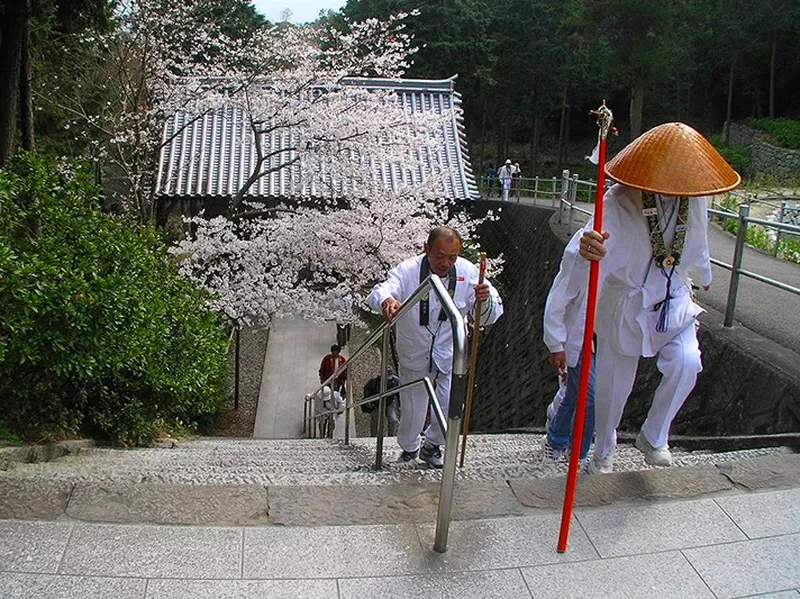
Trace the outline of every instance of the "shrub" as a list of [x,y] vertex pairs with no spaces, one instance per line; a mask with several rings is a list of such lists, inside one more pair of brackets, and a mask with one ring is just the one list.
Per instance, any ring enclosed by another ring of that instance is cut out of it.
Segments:
[[748,149],[734,144],[725,144],[720,135],[714,135],[709,138],[711,142],[727,162],[739,173],[743,175],[749,171],[751,160]]
[[205,309],[209,295],[193,283],[180,279],[157,231],[127,218],[107,215],[100,210],[98,194],[86,169],[57,167],[54,161],[26,154],[9,162],[0,174],[0,358],[0,393],[5,407],[0,417],[12,430],[30,439],[49,434],[85,434],[129,445],[151,441],[154,421],[194,424],[213,416],[220,408],[226,376],[227,339],[221,317]]
[[768,132],[778,141],[780,145],[789,149],[800,149],[800,120],[784,118],[771,119],[765,118],[750,118],[745,120],[746,125]]

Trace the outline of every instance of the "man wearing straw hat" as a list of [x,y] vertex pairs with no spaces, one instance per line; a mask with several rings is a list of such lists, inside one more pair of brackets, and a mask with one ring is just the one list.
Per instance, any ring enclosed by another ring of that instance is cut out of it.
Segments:
[[639,356],[657,357],[657,366],[662,376],[646,419],[635,442],[649,464],[667,466],[673,464],[668,444],[669,426],[695,384],[702,367],[696,331],[696,318],[703,310],[692,300],[690,276],[708,290],[712,280],[707,235],[707,197],[736,188],[742,180],[703,136],[684,123],[667,123],[651,129],[623,149],[605,168],[606,174],[617,182],[604,196],[605,218],[603,235],[592,230],[593,223],[586,224],[580,240],[580,255],[587,260],[581,264],[588,271],[588,260],[602,260],[595,332],[598,339],[596,362],[595,401],[596,428],[595,451],[588,468],[591,473],[612,472],[617,428],[634,383]]

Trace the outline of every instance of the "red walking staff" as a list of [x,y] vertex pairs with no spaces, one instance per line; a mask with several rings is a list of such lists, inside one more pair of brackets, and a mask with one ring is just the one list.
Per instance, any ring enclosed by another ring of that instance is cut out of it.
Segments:
[[[590,270],[584,335],[578,395],[574,420],[572,443],[573,448],[580,448],[583,432],[591,365],[592,350],[600,261],[591,261]],[[597,120],[600,130],[597,151],[598,170],[596,199],[594,213],[594,230],[602,234],[603,214],[603,198],[605,191],[605,171],[607,135],[612,128],[613,114],[603,101],[602,107],[590,113],[597,115]],[[566,551],[573,508],[575,491],[579,466],[580,451],[574,450],[570,452],[570,458],[557,551],[562,554]]]

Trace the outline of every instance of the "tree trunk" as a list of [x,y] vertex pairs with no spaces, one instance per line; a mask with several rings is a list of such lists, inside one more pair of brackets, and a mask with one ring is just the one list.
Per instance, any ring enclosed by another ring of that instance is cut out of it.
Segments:
[[559,138],[557,152],[557,158],[558,162],[557,167],[557,172],[560,173],[563,171],[563,147],[565,144],[565,128],[567,112],[567,90],[565,87],[563,93],[561,115],[560,119]]
[[531,177],[536,177],[538,173],[538,152],[540,132],[540,110],[538,104],[534,108],[533,121],[532,126],[533,130],[531,143],[530,164],[530,169]]
[[774,119],[775,117],[775,71],[776,59],[777,39],[777,35],[774,35],[771,46],[770,65],[769,94],[769,118]]
[[27,2],[9,2],[5,4],[0,41],[0,168],[2,168],[13,150],[17,102],[19,91],[20,66],[23,36],[27,17]]
[[29,23],[26,19],[23,34],[21,56],[19,88],[19,103],[20,129],[22,137],[21,141],[23,149],[30,152],[35,151],[34,135],[33,106],[31,86],[32,73],[30,55],[30,44]]
[[477,173],[479,178],[483,177],[485,169],[485,152],[486,130],[486,111],[487,113],[486,101],[484,100],[482,108],[481,126],[480,130],[479,153],[478,169]]
[[635,139],[641,135],[642,129],[643,95],[644,97],[644,79],[640,76],[636,76],[631,92],[630,109],[630,140]]
[[726,114],[724,141],[726,144],[730,144],[730,130],[732,115],[732,105],[735,69],[737,57],[734,53],[733,59],[730,66],[728,88],[728,92]]

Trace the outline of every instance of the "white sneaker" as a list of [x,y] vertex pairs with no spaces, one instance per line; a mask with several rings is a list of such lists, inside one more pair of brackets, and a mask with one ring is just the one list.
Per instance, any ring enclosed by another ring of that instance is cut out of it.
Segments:
[[566,458],[566,451],[553,448],[549,443],[545,436],[542,443],[543,454],[542,457],[542,463],[555,463],[564,461]]
[[613,457],[614,451],[612,450],[608,455],[603,458],[598,458],[597,453],[594,454],[588,464],[587,470],[589,474],[604,474],[613,472]]
[[635,447],[644,453],[645,462],[651,465],[660,466],[672,466],[673,464],[671,453],[667,444],[660,447],[652,447],[641,431],[637,437],[635,443]]

